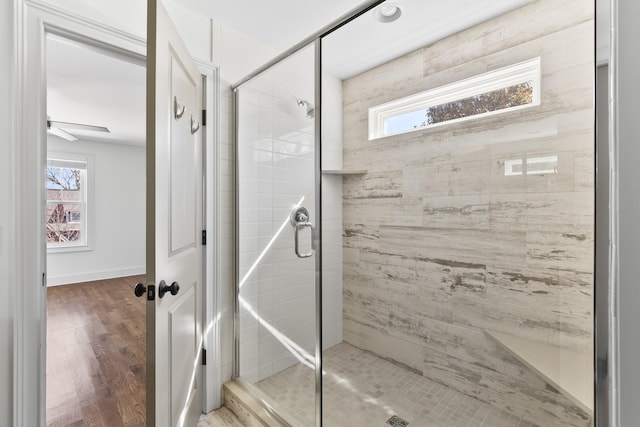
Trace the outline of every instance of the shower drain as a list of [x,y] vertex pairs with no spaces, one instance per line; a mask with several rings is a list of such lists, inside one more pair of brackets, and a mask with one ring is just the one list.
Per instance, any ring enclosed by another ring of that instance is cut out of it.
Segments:
[[395,415],[388,419],[386,423],[393,427],[406,427],[409,423],[401,418]]

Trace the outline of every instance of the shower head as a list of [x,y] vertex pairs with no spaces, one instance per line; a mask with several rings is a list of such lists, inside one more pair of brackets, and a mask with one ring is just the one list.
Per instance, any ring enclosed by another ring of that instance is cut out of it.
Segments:
[[306,108],[306,114],[307,118],[314,118],[315,116],[315,110],[312,104],[305,100],[299,99],[297,101],[298,106],[305,106]]

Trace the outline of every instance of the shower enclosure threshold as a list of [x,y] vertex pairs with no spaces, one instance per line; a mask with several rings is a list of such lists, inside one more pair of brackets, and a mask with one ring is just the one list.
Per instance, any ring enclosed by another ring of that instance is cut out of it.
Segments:
[[279,408],[277,409],[278,413],[276,416],[275,410],[265,403],[260,396],[260,391],[249,385],[248,385],[237,379],[233,379],[223,384],[224,406],[233,412],[240,421],[246,426],[290,427],[293,426],[280,417],[283,416],[292,419],[286,414]]

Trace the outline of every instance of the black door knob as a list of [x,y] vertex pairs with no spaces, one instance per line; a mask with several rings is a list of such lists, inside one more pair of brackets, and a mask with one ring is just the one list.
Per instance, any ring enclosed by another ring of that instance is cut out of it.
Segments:
[[141,283],[137,283],[134,288],[134,293],[136,297],[140,297],[144,295],[146,291],[146,287]]
[[170,286],[166,285],[166,283],[163,279],[159,284],[159,297],[162,298],[166,292],[170,292],[174,296],[178,294],[180,288],[178,282],[173,282]]

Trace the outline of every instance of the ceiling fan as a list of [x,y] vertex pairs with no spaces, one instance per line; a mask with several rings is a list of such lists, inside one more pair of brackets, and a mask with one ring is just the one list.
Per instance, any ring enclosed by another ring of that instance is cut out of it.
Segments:
[[74,141],[79,139],[71,133],[67,132],[68,131],[78,130],[85,131],[109,133],[111,132],[107,127],[83,124],[50,120],[50,117],[47,117],[47,132],[60,137],[69,141]]

